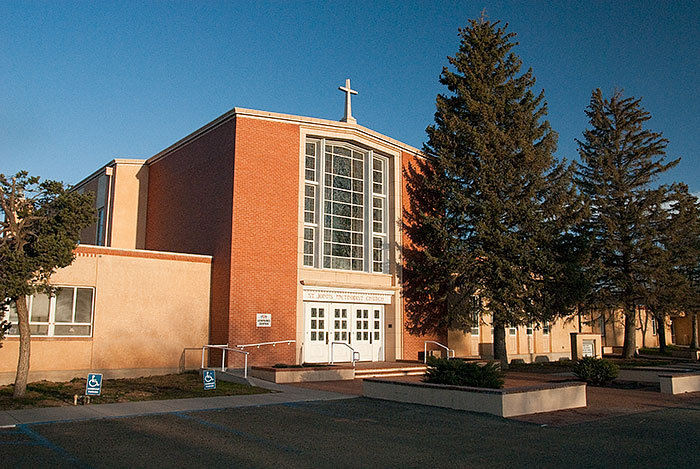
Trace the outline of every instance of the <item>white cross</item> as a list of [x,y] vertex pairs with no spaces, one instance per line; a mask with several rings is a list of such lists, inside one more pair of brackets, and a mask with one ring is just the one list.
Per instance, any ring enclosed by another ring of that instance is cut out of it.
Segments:
[[358,92],[351,89],[350,85],[350,81],[349,77],[346,81],[345,86],[340,86],[338,89],[346,93],[345,106],[345,111],[344,116],[341,120],[341,122],[345,122],[356,123],[356,119],[352,117],[351,104],[351,94],[358,94]]

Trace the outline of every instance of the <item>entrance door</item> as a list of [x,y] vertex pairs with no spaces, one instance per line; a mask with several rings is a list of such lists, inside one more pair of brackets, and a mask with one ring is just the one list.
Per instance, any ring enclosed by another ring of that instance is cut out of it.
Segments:
[[372,311],[372,322],[371,327],[372,341],[372,350],[371,361],[384,361],[384,338],[383,334],[384,322],[384,305],[373,305],[371,309]]
[[305,330],[304,353],[304,361],[311,363],[320,363],[328,361],[328,344],[330,337],[328,336],[327,327],[329,319],[328,314],[329,308],[327,304],[319,303],[305,303]]
[[379,361],[384,360],[384,339],[383,335],[384,321],[384,305],[356,305],[341,303],[304,303],[305,319],[304,362],[313,363],[325,363],[330,361],[332,351],[333,362],[350,362],[352,358],[352,351],[348,346],[360,353],[360,361]]
[[384,359],[384,342],[383,331],[384,305],[354,305],[353,310],[353,317],[352,324],[353,328],[351,336],[352,338],[351,346],[360,353],[360,361],[380,361]]

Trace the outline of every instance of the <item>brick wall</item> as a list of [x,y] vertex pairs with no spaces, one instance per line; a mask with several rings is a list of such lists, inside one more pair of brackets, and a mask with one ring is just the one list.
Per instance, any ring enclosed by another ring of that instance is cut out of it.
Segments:
[[[212,264],[210,342],[224,344],[228,342],[231,246],[231,234],[235,124],[234,120],[230,120],[175,149],[149,166],[149,186],[145,249],[212,255],[214,260]],[[182,318],[183,324],[186,328],[187,318]]]
[[[406,315],[404,311],[403,318],[403,359],[414,360],[418,359],[418,353],[424,351],[424,341],[429,340],[436,341],[447,346],[447,331],[437,334],[430,334],[423,336],[419,336],[411,334],[407,331],[405,326],[407,321]],[[406,152],[402,152],[402,181],[403,179],[403,172],[411,163],[415,168],[418,157]],[[408,193],[404,184],[402,184],[402,203],[404,211],[410,209],[409,198]],[[404,229],[402,232],[402,246],[406,246],[410,245],[410,241]],[[433,344],[429,349],[436,348]]]
[[[238,117],[236,123],[236,138],[231,259],[229,340],[232,345],[292,339],[296,336],[297,292],[297,262],[300,134],[298,125]],[[267,365],[281,362],[295,363],[294,346],[279,345],[250,349],[250,363],[254,365]],[[256,313],[271,313],[272,328],[256,328]]]

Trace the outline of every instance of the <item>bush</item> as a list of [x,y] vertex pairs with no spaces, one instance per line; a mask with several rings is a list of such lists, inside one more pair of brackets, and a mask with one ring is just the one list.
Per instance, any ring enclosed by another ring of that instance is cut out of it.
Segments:
[[491,388],[495,389],[503,387],[504,383],[503,374],[498,363],[490,363],[482,365],[472,362],[466,362],[460,359],[448,359],[428,357],[428,368],[423,381],[429,383],[452,385],[478,387]]
[[610,361],[605,359],[587,357],[580,360],[574,365],[573,372],[581,379],[591,384],[602,385],[608,383],[618,376],[619,371],[619,367]]

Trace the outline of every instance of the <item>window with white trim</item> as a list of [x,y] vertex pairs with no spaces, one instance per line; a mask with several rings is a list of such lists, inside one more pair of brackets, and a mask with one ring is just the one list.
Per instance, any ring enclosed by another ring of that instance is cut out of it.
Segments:
[[472,324],[471,329],[471,336],[479,336],[480,330],[480,320],[481,300],[480,296],[476,295],[472,295],[471,299],[473,307],[477,310],[471,314],[471,320]]
[[104,215],[105,215],[104,211],[104,207],[100,207],[97,211],[96,239],[95,244],[99,246],[104,245],[104,232],[105,220]]
[[388,158],[366,149],[344,142],[321,139],[307,139],[305,145],[304,178],[304,244],[303,265],[310,267],[368,272],[388,273]]
[[534,324],[530,323],[526,326],[526,335],[530,336],[533,335],[533,325]]
[[515,327],[509,327],[509,335],[512,336],[516,336],[517,334],[517,328]]
[[[75,287],[64,286],[56,288],[54,296],[49,296],[44,293],[37,293],[28,297],[27,302],[31,336],[92,337],[93,311],[94,313],[94,289],[89,287]],[[7,335],[12,336],[19,336],[16,305],[12,303],[8,308],[8,319],[13,324]]]
[[542,334],[545,335],[549,335],[551,327],[550,322],[548,321],[546,321],[543,326],[542,330]]

